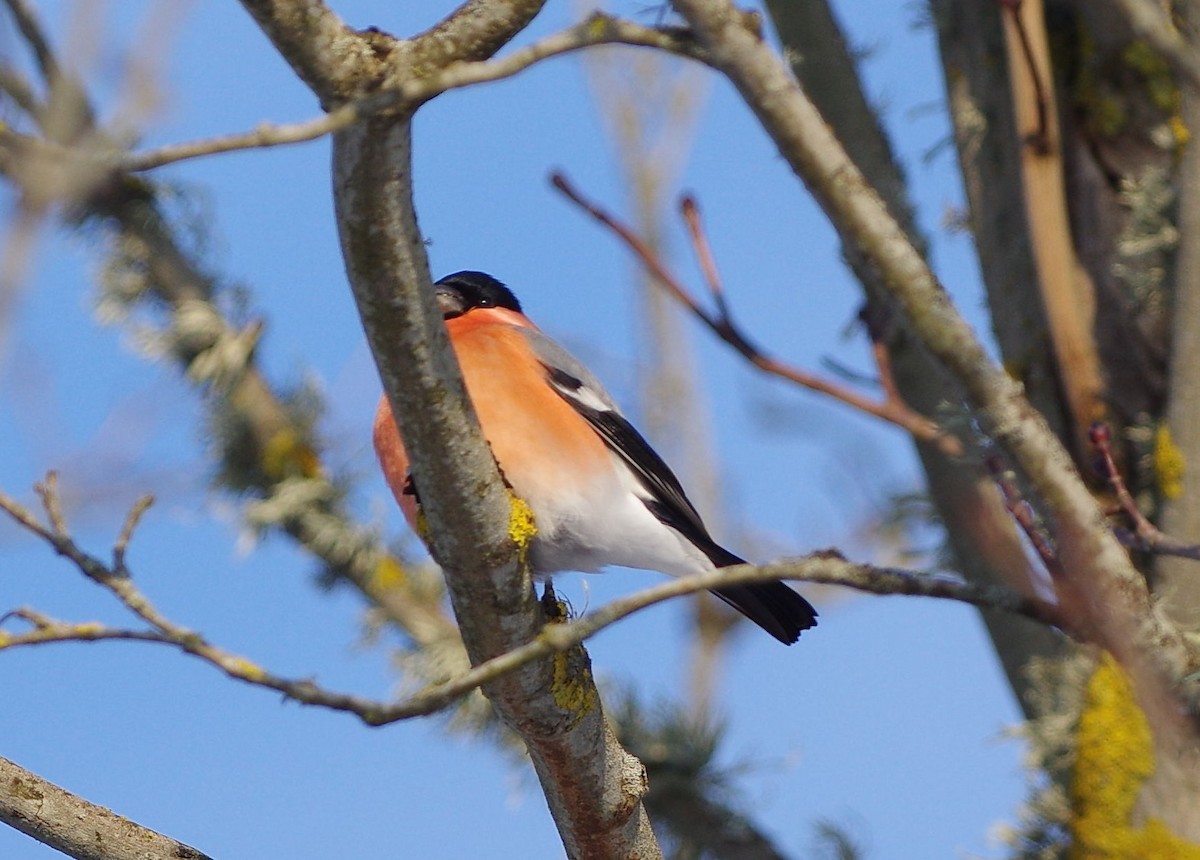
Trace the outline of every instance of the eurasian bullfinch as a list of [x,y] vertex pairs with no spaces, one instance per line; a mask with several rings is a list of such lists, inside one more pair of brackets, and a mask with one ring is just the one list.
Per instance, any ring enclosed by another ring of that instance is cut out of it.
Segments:
[[[681,576],[744,563],[712,539],[675,475],[619,410],[594,375],[525,317],[513,293],[488,274],[464,270],[436,282],[437,298],[473,405],[501,472],[515,494],[531,506],[537,530],[529,556],[536,576],[565,571],[594,572],[607,565],[649,569]],[[795,642],[801,632],[816,625],[817,612],[805,599],[781,581],[718,588],[712,592],[786,645]],[[386,396],[381,401],[374,424],[374,444],[388,483],[409,522],[415,526],[418,498],[409,473],[409,462]]]

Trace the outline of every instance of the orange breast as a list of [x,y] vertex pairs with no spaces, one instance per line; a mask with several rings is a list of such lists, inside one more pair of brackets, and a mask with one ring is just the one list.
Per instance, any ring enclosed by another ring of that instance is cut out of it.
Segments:
[[[498,324],[491,311],[473,311],[447,323],[468,390],[485,435],[504,475],[517,494],[531,505],[536,516],[564,506],[562,500],[588,492],[589,483],[612,466],[606,445],[579,414],[548,385],[546,374],[518,329],[509,324]],[[385,396],[381,402],[374,425],[374,444],[388,483],[411,525],[415,518],[415,500],[403,492],[410,464]]]

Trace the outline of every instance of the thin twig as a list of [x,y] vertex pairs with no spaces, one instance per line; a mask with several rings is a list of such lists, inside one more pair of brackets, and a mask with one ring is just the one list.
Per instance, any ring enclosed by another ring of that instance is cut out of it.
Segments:
[[64,518],[62,513],[58,490],[57,473],[52,471],[47,473],[43,482],[35,485],[35,491],[40,498],[44,509],[47,515],[54,534],[59,537],[65,537],[67,532]]
[[0,90],[7,94],[14,104],[31,117],[37,118],[42,111],[42,107],[33,88],[23,74],[15,68],[4,62],[0,62]]
[[1002,494],[1005,505],[1013,518],[1021,528],[1051,577],[1056,580],[1063,578],[1064,572],[1057,551],[1042,525],[1032,505],[1025,499],[1018,486],[1015,476],[1006,466],[998,454],[992,454],[986,458],[985,462]]
[[362,119],[390,110],[411,110],[434,97],[450,90],[511,77],[543,60],[588,47],[614,44],[657,48],[704,62],[705,54],[684,31],[647,27],[595,12],[582,22],[499,59],[477,62],[457,62],[427,77],[408,79],[398,86],[350,103],[312,120],[288,125],[261,124],[251,131],[167,146],[123,157],[114,167],[123,171],[139,172],[190,159],[214,154],[310,141],[346,128]]
[[59,68],[45,33],[32,8],[23,0],[4,0],[22,37],[33,52],[43,77],[48,84],[53,85],[58,77]]
[[1116,529],[1117,536],[1127,545],[1144,552],[1200,560],[1200,545],[1187,543],[1162,532],[1141,512],[1134,498],[1127,488],[1114,459],[1111,448],[1111,431],[1105,423],[1097,422],[1089,429],[1089,439],[1101,457],[1102,473],[1112,489],[1121,511],[1129,520],[1133,527],[1132,532],[1122,529]]
[[147,494],[139,498],[129,510],[124,524],[114,544],[113,551],[113,570],[120,575],[126,575],[125,554],[126,550],[133,533],[142,517],[154,502],[154,496]]
[[1024,533],[1050,577],[1050,583],[1056,598],[1057,626],[1077,641],[1104,644],[1100,638],[1101,632],[1091,621],[1087,596],[1081,589],[1077,579],[1068,576],[1055,545],[1046,532],[1032,505],[1024,498],[1013,472],[1006,467],[999,454],[993,454],[986,458],[986,464],[1002,494],[1005,506]]
[[725,292],[706,233],[703,229],[697,202],[693,196],[685,195],[680,203],[680,209],[690,234],[693,248],[696,254],[703,275],[715,304],[720,318],[731,322],[731,314],[725,298]]
[[[1035,598],[1027,598],[1003,588],[851,563],[833,553],[821,553],[803,559],[758,567],[742,565],[669,581],[613,602],[570,623],[549,623],[534,641],[482,663],[450,681],[433,685],[401,702],[387,703],[328,690],[307,679],[290,679],[270,672],[245,658],[210,644],[199,634],[157,614],[126,573],[120,575],[77,547],[64,526],[60,533],[44,527],[28,509],[0,491],[0,508],[75,564],[86,576],[112,590],[126,607],[153,627],[148,630],[114,628],[95,622],[72,623],[59,621],[29,608],[17,609],[0,618],[0,624],[15,617],[31,625],[27,632],[0,632],[0,649],[68,641],[134,640],[173,646],[212,665],[234,679],[276,691],[297,702],[353,713],[369,725],[382,725],[434,713],[465,694],[532,661],[568,649],[638,611],[673,598],[725,586],[785,579],[842,586],[880,595],[918,595],[952,600],[1015,613],[1049,624],[1060,625],[1057,607]],[[39,491],[47,508],[58,509],[55,480],[49,476]],[[147,503],[143,498],[134,507],[121,534],[127,537]]]
[[[620,238],[651,273],[662,287],[723,341],[761,370],[827,396],[900,427],[920,441],[935,445],[950,457],[963,456],[963,446],[958,438],[946,432],[934,422],[913,410],[899,398],[877,402],[828,380],[770,357],[752,342],[732,321],[711,254],[698,248],[697,252],[719,311],[714,314],[702,306],[699,302],[665,266],[655,253],[626,225],[579,193],[562,173],[553,173],[550,181],[562,194]],[[694,200],[689,204],[685,201],[685,215],[691,225],[698,214],[686,214],[695,208]],[[702,248],[707,249],[707,240],[702,239]]]

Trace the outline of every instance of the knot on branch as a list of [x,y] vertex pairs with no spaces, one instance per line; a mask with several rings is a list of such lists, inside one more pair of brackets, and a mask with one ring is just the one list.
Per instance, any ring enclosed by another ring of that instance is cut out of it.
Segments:
[[249,366],[263,330],[261,322],[255,321],[239,331],[232,330],[214,306],[206,302],[197,300],[183,301],[173,314],[171,329],[163,335],[170,351],[188,358],[187,371],[189,378],[199,383],[211,383],[220,387],[228,386],[241,377]]

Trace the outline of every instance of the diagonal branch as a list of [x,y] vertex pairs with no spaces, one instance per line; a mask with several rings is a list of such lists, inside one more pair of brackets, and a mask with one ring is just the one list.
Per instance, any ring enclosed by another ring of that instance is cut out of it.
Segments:
[[[105,299],[122,318],[132,303],[153,298],[166,309],[166,321],[160,333],[167,354],[176,360],[204,397],[214,426],[235,428],[236,439],[221,448],[221,484],[240,494],[249,489],[262,500],[251,507],[257,528],[276,528],[291,537],[323,563],[333,578],[351,583],[422,648],[435,652],[430,667],[465,667],[467,660],[455,625],[442,609],[440,597],[412,587],[412,578],[400,575],[404,568],[374,533],[355,523],[339,501],[340,497],[307,432],[288,411],[283,394],[260,373],[253,350],[227,348],[243,338],[218,301],[219,282],[185,246],[163,212],[154,190],[142,181],[118,174],[110,177],[101,194],[73,200],[69,218],[100,223],[108,228],[113,248],[109,271],[116,271],[122,283],[136,282],[136,291],[130,295],[108,287]],[[27,172],[7,144],[24,139],[6,131],[0,134],[0,171],[34,197],[45,196],[41,190],[21,184],[45,175],[48,171]],[[80,113],[86,120],[95,114],[84,98]],[[40,141],[46,148],[72,151],[48,141]]]
[[663,262],[630,227],[580,193],[562,173],[554,173],[551,178],[552,184],[567,198],[611,231],[633,252],[661,286],[717,336],[759,369],[831,398],[900,427],[919,440],[936,445],[948,456],[960,457],[964,454],[961,441],[909,407],[890,383],[886,355],[877,351],[886,396],[884,401],[878,402],[821,377],[785,363],[766,354],[734,322],[699,220],[698,208],[693,198],[685,197],[681,207],[717,309],[715,313],[705,308],[666,267]]
[[442,67],[455,62],[487,59],[506,45],[531,22],[545,4],[545,0],[466,0],[448,16],[433,27],[409,40],[411,44],[398,71],[406,78],[413,67]]
[[1144,581],[1109,530],[1100,526],[1104,519],[1061,444],[1025,400],[1019,385],[991,361],[979,340],[954,307],[922,257],[879,199],[771,48],[746,28],[728,0],[676,0],[676,5],[720,69],[731,79],[797,175],[804,180],[846,242],[859,246],[881,270],[885,284],[927,348],[962,385],[968,397],[987,422],[987,428],[1008,451],[1052,514],[1055,535],[1063,567],[1091,595],[1086,608],[1103,644],[1139,679],[1141,694],[1164,708],[1164,694],[1186,704],[1189,714],[1200,714],[1200,695],[1184,680],[1200,666],[1200,657],[1175,626],[1154,610]]
[[1137,550],[1150,553],[1200,561],[1200,544],[1188,543],[1165,533],[1152,523],[1141,511],[1135,499],[1128,489],[1115,461],[1111,447],[1111,432],[1107,425],[1098,422],[1091,429],[1089,434],[1090,440],[1100,457],[1101,471],[1116,497],[1120,512],[1124,514],[1133,527],[1132,533],[1121,528],[1117,530],[1118,537]]
[[0,820],[43,844],[78,860],[212,860],[203,852],[142,826],[67,791],[7,759],[0,757]]
[[44,81],[51,85],[60,75],[59,64],[50,46],[49,41],[34,11],[25,0],[4,0],[23,40],[33,53]]

